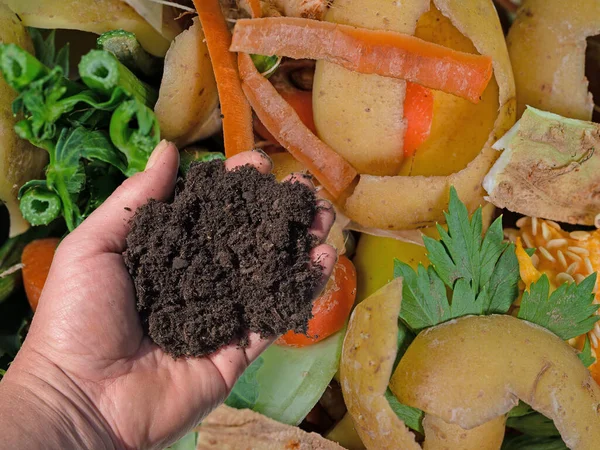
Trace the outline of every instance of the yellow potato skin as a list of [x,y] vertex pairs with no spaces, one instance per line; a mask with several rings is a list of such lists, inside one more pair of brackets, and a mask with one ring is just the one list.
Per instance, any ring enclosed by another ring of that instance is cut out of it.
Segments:
[[202,125],[208,121],[219,103],[217,87],[208,50],[200,24],[196,18],[192,26],[178,36],[172,44],[166,56],[163,76],[155,111],[160,124],[162,137],[174,142],[181,147],[187,145],[207,136],[199,135]]
[[[403,144],[406,125],[403,113],[406,81],[356,73],[331,63],[317,61],[313,91],[313,106],[315,123],[320,138],[340,154],[361,173],[377,175],[396,175],[403,160]],[[335,0],[325,17],[327,21],[368,28],[394,31],[413,34],[419,17],[429,8],[429,0],[417,0],[394,2],[387,0]]]
[[341,208],[349,218],[362,226],[386,230],[402,230],[426,227],[444,221],[443,211],[447,206],[449,187],[454,185],[462,199],[471,211],[483,203],[484,191],[480,183],[499,155],[490,146],[510,129],[516,119],[516,104],[514,80],[503,34],[494,6],[490,0],[434,0],[433,4],[438,11],[434,9],[419,19],[416,35],[436,42],[463,50],[476,49],[478,53],[492,57],[494,68],[494,77],[479,104],[474,106],[467,105],[447,96],[436,93],[434,97],[434,114],[433,133],[425,144],[417,152],[414,161],[406,162],[399,176],[382,177],[362,174],[354,191],[345,201]]
[[[16,92],[8,85],[0,74],[0,199],[6,206],[10,215],[10,236],[13,237],[26,231],[30,227],[22,216],[17,198],[18,189],[26,182],[32,179],[41,178],[48,158],[45,151],[32,145],[27,141],[18,138],[14,130],[14,126],[17,120],[12,114],[11,105],[17,96]],[[33,45],[28,33],[15,14],[4,4],[0,3],[0,43],[14,43],[33,54]]]
[[396,279],[358,305],[351,316],[343,346],[341,364],[341,385],[346,405],[359,435],[366,448],[382,450],[402,449],[407,450],[421,450],[420,445],[416,443],[414,436],[392,410],[385,396],[397,351],[398,316],[400,309],[402,284],[401,279]]
[[490,316],[471,316],[448,322],[420,333],[405,353],[392,377],[390,387],[401,402],[418,408],[447,422],[469,429],[476,427],[507,413],[520,399],[553,420],[568,448],[590,450],[598,448],[600,440],[600,388],[580,361],[572,348],[548,330],[508,315]]
[[457,425],[450,424],[437,417],[426,414],[423,420],[423,425],[425,436],[425,440],[423,446],[423,450],[497,450],[501,448],[505,433],[506,416],[501,416],[472,429],[466,430]]
[[600,34],[600,2],[596,0],[527,0],[519,11],[507,37],[508,48],[513,67],[517,90],[517,98],[518,116],[520,117],[528,105],[566,117],[589,121],[592,119],[593,103],[585,74],[585,60],[586,38]]
[[158,56],[165,56],[171,42],[162,36],[132,8],[123,1],[117,0],[4,0],[11,10],[18,14],[24,26],[52,29],[72,29],[91,32],[98,34],[117,29],[122,29],[134,33],[144,48],[151,53]]

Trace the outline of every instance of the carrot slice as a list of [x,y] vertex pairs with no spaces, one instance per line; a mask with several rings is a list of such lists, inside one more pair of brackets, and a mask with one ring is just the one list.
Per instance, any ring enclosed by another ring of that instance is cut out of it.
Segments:
[[250,106],[242,90],[236,63],[236,55],[228,50],[232,39],[218,0],[193,0],[204,32],[216,80],[223,118],[223,128],[226,157],[230,157],[236,154],[253,149],[254,141],[252,114]]
[[492,61],[491,57],[456,51],[409,35],[394,32],[371,30],[344,25],[301,18],[272,17],[268,18],[238,20],[234,30],[231,51],[284,56],[296,59],[310,59],[325,60],[342,66],[352,71],[408,80],[414,83],[462,97],[477,103],[493,75]]
[[260,18],[262,15],[262,9],[261,5],[260,0],[248,0],[249,5],[251,13],[253,18]]
[[403,148],[405,157],[411,157],[420,145],[429,137],[433,118],[433,95],[430,89],[417,84],[408,82],[406,86],[406,94],[404,104],[404,116],[407,122]]
[[257,116],[267,129],[284,148],[311,172],[327,191],[337,198],[348,188],[357,175],[356,170],[336,152],[320,140],[304,125],[296,112],[281,96],[269,81],[261,75],[255,67],[249,55],[240,53],[238,60],[240,74],[242,78],[242,88]]

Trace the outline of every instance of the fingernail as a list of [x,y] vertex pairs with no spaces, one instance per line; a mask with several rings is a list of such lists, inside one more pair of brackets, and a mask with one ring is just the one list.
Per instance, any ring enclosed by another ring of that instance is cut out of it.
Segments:
[[322,209],[329,210],[334,210],[335,212],[334,206],[332,202],[326,199],[319,199],[317,202],[317,207]]
[[271,157],[263,150],[259,148],[256,148],[252,151],[259,153],[267,160],[268,160],[271,165],[272,167],[273,165],[273,161]]
[[162,155],[167,149],[171,144],[168,140],[162,140],[157,146],[152,153],[147,163],[145,170],[151,169],[160,159]]

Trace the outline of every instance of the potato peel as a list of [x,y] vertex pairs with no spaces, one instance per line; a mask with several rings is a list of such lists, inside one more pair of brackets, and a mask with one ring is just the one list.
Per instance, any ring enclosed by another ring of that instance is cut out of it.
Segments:
[[420,333],[406,352],[392,377],[391,388],[400,401],[465,429],[472,429],[507,413],[520,399],[539,412],[552,419],[568,447],[574,449],[595,449],[600,441],[600,388],[571,347],[546,329],[508,315],[471,316],[448,322]]
[[600,3],[596,0],[581,0],[567,3],[563,0],[528,0],[524,6],[520,9],[507,37],[508,48],[513,66],[518,95],[518,117],[522,114],[528,105],[568,117],[587,121],[591,120],[594,106],[585,76],[585,54],[587,37],[600,34]]
[[[451,185],[455,186],[461,198],[471,211],[483,203],[484,191],[481,187],[481,181],[499,156],[489,147],[508,131],[515,121],[516,99],[512,70],[497,14],[491,2],[480,0],[459,1],[455,0],[435,0],[434,4],[444,16],[448,17],[454,26],[470,40],[479,53],[492,57],[494,64],[494,80],[490,84],[497,83],[499,97],[492,102],[480,102],[479,107],[497,110],[497,117],[482,150],[466,167],[447,176],[385,176],[361,175],[358,185],[342,206],[344,213],[353,221],[365,227],[393,230],[399,230],[425,227],[444,221],[443,211],[447,208],[448,192]],[[460,152],[464,149],[450,147],[446,151]],[[437,155],[438,160],[443,161],[445,155]],[[460,128],[452,131],[460,134]],[[481,126],[475,121],[472,126]]]
[[366,447],[374,449],[386,449],[421,450],[414,436],[393,411],[384,395],[387,389],[397,351],[398,317],[401,303],[402,279],[395,279],[357,306],[351,317],[343,347],[341,365],[341,382],[344,399],[359,435]]
[[424,450],[497,450],[501,447],[505,433],[506,417],[500,416],[492,420],[470,430],[466,430],[457,425],[448,423],[437,417],[430,415],[425,415],[423,422],[425,437],[423,445]]

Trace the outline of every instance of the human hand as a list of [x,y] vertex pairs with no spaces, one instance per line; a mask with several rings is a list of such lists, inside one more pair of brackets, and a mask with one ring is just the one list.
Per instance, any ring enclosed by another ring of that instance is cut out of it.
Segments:
[[[12,411],[22,410],[27,416],[27,406],[41,408],[42,416],[61,429],[57,436],[46,434],[44,448],[164,448],[200,422],[204,416],[224,400],[243,371],[272,342],[251,334],[249,347],[239,348],[233,344],[205,358],[174,360],[145,336],[136,310],[134,286],[122,259],[130,219],[137,208],[151,198],[163,201],[172,195],[178,167],[178,151],[172,144],[161,143],[150,159],[147,170],[129,179],[96,211],[60,244],[29,333],[24,345],[0,386],[0,398],[7,393],[10,400],[18,403]],[[225,161],[228,169],[249,163],[265,174],[272,169],[270,160],[261,152],[246,152]],[[312,232],[324,241],[335,218],[331,205],[325,204],[316,217]],[[329,277],[336,259],[335,249],[324,244],[314,248],[312,256],[323,266],[324,282]],[[4,406],[0,411],[0,425],[9,417]],[[313,185],[306,177],[293,176],[295,181]],[[13,445],[9,448],[36,448],[32,445],[23,447]]]

